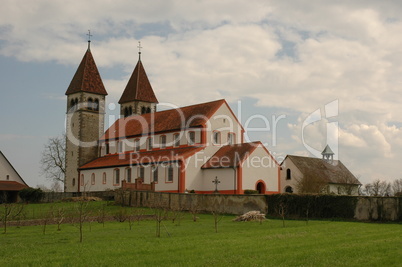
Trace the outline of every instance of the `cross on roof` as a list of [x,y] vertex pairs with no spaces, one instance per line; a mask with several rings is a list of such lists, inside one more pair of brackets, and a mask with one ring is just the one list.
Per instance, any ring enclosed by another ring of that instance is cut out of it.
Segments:
[[137,45],[139,57],[140,60],[142,45],[141,47],[141,43],[142,42],[138,41],[138,47]]
[[88,30],[88,34],[86,34],[88,37],[88,49],[90,49],[90,44],[91,40],[90,39],[92,35],[91,36],[90,30]]

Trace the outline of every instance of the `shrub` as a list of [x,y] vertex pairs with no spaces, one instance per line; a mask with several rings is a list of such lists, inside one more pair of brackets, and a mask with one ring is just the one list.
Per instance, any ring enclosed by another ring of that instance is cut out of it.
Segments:
[[25,188],[18,192],[21,199],[25,202],[37,203],[38,202],[44,197],[44,192],[39,188],[32,188],[28,187],[30,188]]
[[244,192],[244,194],[257,194],[260,193],[256,190],[249,189],[245,189]]

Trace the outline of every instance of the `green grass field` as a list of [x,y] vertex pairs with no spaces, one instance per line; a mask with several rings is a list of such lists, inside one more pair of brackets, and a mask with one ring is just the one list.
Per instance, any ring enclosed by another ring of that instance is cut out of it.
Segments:
[[[48,225],[45,236],[42,231],[42,226],[9,227],[7,234],[0,234],[0,266],[167,266],[317,266],[402,266],[402,228],[400,224],[386,224],[324,221],[309,221],[308,225],[303,221],[288,220],[284,229],[281,220],[269,220],[262,223],[254,222],[232,222],[233,216],[224,216],[219,225],[219,232],[215,233],[213,215],[200,214],[198,222],[193,222],[190,214],[186,213],[180,222],[163,221],[160,239],[155,236],[156,221],[144,221],[136,222],[130,231],[128,222],[106,222],[104,226],[98,222],[85,223],[83,243],[79,242],[78,228],[70,224],[63,224],[60,232],[55,225]],[[43,210],[45,206],[28,205],[32,208]],[[120,207],[109,207],[116,211]],[[73,204],[59,204],[68,206]]]

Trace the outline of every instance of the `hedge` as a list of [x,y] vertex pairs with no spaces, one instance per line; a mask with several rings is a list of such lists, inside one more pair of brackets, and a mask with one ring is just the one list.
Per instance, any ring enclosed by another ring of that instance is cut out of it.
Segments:
[[353,219],[358,198],[350,196],[327,195],[305,194],[277,194],[273,195],[266,195],[266,200],[268,204],[268,215],[273,216],[279,216],[281,204],[285,209],[286,217],[295,219],[306,218],[338,218]]

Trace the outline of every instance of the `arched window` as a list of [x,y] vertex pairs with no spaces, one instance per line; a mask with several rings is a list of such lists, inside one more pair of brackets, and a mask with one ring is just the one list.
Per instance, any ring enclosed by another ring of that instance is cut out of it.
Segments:
[[99,100],[97,99],[95,99],[94,104],[94,109],[95,111],[99,111]]
[[146,109],[147,108],[143,107],[141,109],[141,114],[145,114],[146,113]]
[[140,150],[140,140],[139,139],[135,139],[134,142],[134,150],[135,152],[139,152]]
[[173,182],[173,178],[174,174],[173,164],[169,164],[168,169],[167,181],[169,182]]
[[96,174],[92,173],[91,178],[91,184],[94,185],[95,185],[95,175]]
[[127,169],[126,167],[126,181],[129,183],[131,183],[131,179],[132,181],[131,176],[132,170],[129,166]]
[[152,171],[153,181],[157,183],[158,181],[158,167],[159,166],[156,165],[152,166]]
[[194,131],[190,131],[189,133],[188,131],[188,144],[191,145],[195,144],[195,133]]
[[103,174],[102,181],[103,184],[106,184],[107,180],[105,179],[107,179],[105,171]]
[[74,99],[71,99],[70,104],[70,109],[74,108],[75,104],[75,103]]
[[227,140],[228,144],[228,145],[232,145],[234,143],[235,135],[234,133],[228,133],[228,142]]
[[119,185],[120,183],[120,171],[119,169],[115,169],[114,172],[114,179],[115,185]]
[[88,104],[87,108],[90,110],[94,109],[93,108],[93,99],[92,98],[88,98]]
[[81,176],[81,180],[80,183],[81,181],[81,186],[84,186],[84,174],[82,174]]
[[129,116],[133,114],[132,108],[130,105],[128,112]]
[[151,108],[149,106],[146,111],[146,113],[151,113]]
[[214,131],[213,134],[213,144],[215,145],[219,145],[220,143],[220,132],[216,131]]
[[167,136],[164,135],[160,136],[160,148],[166,148],[166,137]]
[[76,180],[74,177],[72,181],[72,186],[75,186]]
[[129,111],[127,107],[125,108],[124,109],[124,117],[128,117],[129,115]]
[[286,171],[286,180],[291,180],[291,170],[288,168]]
[[149,137],[147,140],[147,148],[148,150],[152,150],[153,148],[153,142],[152,137]]
[[145,177],[144,173],[145,175],[145,170],[143,166],[140,166],[139,169],[139,176],[144,182],[144,175]]
[[105,154],[109,154],[110,152],[110,150],[109,143],[106,143],[105,146],[105,151],[106,149]]
[[174,138],[174,142],[173,146],[176,147],[180,146],[180,134],[176,133],[175,135],[174,133],[173,140]]
[[291,186],[287,186],[285,189],[285,192],[288,193],[293,193],[293,188]]

